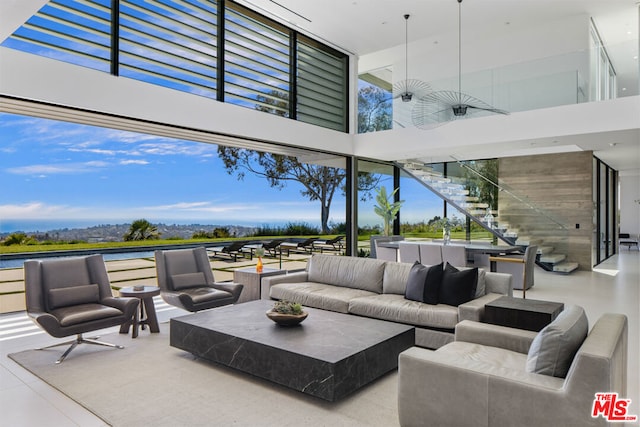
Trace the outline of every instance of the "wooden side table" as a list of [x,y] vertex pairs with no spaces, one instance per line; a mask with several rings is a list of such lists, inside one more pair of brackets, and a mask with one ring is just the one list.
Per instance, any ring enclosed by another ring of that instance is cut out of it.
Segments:
[[504,296],[485,305],[484,321],[488,323],[533,331],[539,331],[554,320],[564,308],[564,304],[555,302],[516,298]]
[[234,270],[234,282],[244,285],[241,295],[236,303],[241,303],[249,301],[261,299],[262,278],[264,277],[276,275],[285,274],[286,270],[264,267],[262,272],[258,273],[254,267],[248,267]]
[[138,335],[138,325],[143,329],[148,325],[151,333],[158,333],[160,332],[153,300],[153,297],[160,294],[160,288],[155,286],[143,286],[141,290],[133,287],[129,287],[121,288],[119,292],[122,297],[136,297],[140,299],[140,312],[136,314],[131,322],[124,323],[120,329],[120,333],[128,333],[130,324],[133,324],[132,338],[136,338]]

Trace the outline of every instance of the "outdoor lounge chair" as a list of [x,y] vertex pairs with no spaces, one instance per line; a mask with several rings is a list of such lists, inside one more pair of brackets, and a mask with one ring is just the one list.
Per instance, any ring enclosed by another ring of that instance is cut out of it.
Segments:
[[315,250],[319,249],[321,253],[326,250],[327,251],[342,251],[344,248],[343,240],[345,236],[341,235],[331,239],[323,240],[314,240],[312,247]]
[[247,254],[249,254],[249,258],[252,259],[252,252],[244,250],[245,242],[233,242],[227,245],[218,247],[207,248],[207,253],[208,251],[210,257],[221,257],[225,259],[231,259],[236,262],[238,256],[246,257]]
[[282,250],[287,250],[287,255],[288,257],[291,251],[298,252],[302,252],[306,253],[311,254],[313,249],[313,244],[319,237],[312,237],[300,242],[285,242],[281,243],[280,248]]
[[267,254],[270,256],[276,257],[278,253],[278,250],[280,246],[284,241],[285,243],[285,239],[275,239],[270,241],[269,241],[262,244],[263,249],[265,250],[265,254]]

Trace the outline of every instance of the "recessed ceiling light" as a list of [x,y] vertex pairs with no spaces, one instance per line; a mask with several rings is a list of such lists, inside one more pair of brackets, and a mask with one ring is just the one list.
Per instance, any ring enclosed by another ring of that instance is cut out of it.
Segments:
[[628,89],[625,87],[624,87],[620,90],[625,91]]

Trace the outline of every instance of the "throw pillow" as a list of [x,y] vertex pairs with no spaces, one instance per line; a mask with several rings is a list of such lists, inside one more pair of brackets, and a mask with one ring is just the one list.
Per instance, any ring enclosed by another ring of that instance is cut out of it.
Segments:
[[426,278],[429,268],[423,265],[418,261],[416,261],[411,268],[407,281],[405,293],[405,298],[409,300],[423,302]]
[[478,276],[478,269],[474,268],[461,271],[447,263],[443,273],[442,283],[440,289],[439,303],[455,306],[458,306],[475,298]]
[[75,305],[95,303],[99,302],[99,286],[96,284],[92,284],[88,285],[84,285],[50,289],[49,294],[48,305],[51,310],[62,307]]
[[527,372],[535,373],[564,378],[567,374],[576,353],[588,335],[588,321],[583,308],[575,305],[566,307],[555,320],[540,331],[533,341],[528,352],[526,367]]
[[203,272],[197,272],[195,273],[189,273],[172,275],[171,278],[174,290],[179,290],[192,287],[199,286],[205,286],[207,283]]
[[439,303],[440,295],[440,288],[442,283],[443,275],[443,263],[431,266],[428,270],[424,287],[424,295],[423,302],[430,304],[435,305]]

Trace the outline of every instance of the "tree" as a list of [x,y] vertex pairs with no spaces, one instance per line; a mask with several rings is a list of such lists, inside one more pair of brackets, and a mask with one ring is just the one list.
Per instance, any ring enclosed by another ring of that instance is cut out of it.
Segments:
[[392,106],[390,93],[376,86],[364,86],[358,92],[358,133],[363,133],[391,129],[392,127]]
[[397,188],[387,197],[386,187],[382,186],[377,190],[376,201],[378,204],[374,206],[374,212],[382,218],[384,223],[384,235],[387,236],[391,235],[391,224],[396,217],[404,200],[393,202],[390,201],[399,189]]
[[[283,155],[259,152],[235,147],[218,146],[218,154],[229,174],[236,174],[239,181],[244,178],[246,171],[258,176],[265,177],[271,186],[282,190],[288,181],[298,182],[305,187],[300,193],[311,201],[319,201],[321,206],[321,230],[324,235],[329,233],[328,223],[331,204],[337,190],[345,194],[344,182],[346,178],[346,171],[343,169],[300,162],[297,158]],[[378,184],[379,176],[367,173],[359,173],[358,178],[358,189],[362,200],[367,200],[370,196],[370,191]]]
[[152,240],[159,239],[160,235],[161,234],[157,231],[157,227],[153,225],[145,219],[140,219],[133,222],[130,226],[129,230],[123,237],[125,241],[129,241]]

